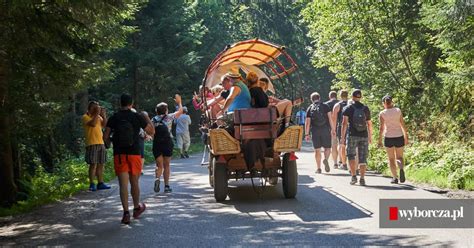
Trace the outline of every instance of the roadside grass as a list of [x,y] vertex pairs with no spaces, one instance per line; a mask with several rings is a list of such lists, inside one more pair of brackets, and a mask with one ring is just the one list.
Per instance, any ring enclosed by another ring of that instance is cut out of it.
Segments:
[[[16,215],[30,211],[40,206],[67,198],[80,191],[88,190],[89,185],[88,174],[88,166],[84,161],[82,156],[78,158],[72,158],[57,165],[53,173],[49,173],[44,170],[42,166],[38,166],[33,177],[29,178],[31,180],[24,180],[20,182],[21,188],[27,192],[20,192],[18,196],[22,199],[9,208],[0,208],[0,217]],[[104,181],[108,182],[116,177],[113,167],[113,162],[112,149],[109,149],[104,172]],[[154,159],[152,151],[152,142],[145,142],[145,164],[154,164]],[[199,139],[193,140],[188,153],[190,154],[202,152],[203,148],[202,142]],[[179,151],[175,150],[173,154],[173,158],[179,158]]]
[[[464,144],[453,142],[448,142],[435,144],[424,142],[420,142],[411,145],[405,149],[405,169],[407,180],[414,182],[427,184],[446,189],[451,189],[474,190],[474,152],[472,148]],[[376,148],[373,144],[370,147],[370,157],[368,163],[369,169],[379,172],[387,176],[392,176],[388,167],[388,161],[386,153],[384,149]]]

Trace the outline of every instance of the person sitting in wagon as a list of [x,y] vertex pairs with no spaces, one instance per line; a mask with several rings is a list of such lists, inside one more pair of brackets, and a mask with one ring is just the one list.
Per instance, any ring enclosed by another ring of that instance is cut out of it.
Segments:
[[[268,96],[269,100],[269,105],[271,106],[275,106],[279,112],[280,116],[284,118],[285,126],[288,126],[291,118],[292,112],[293,103],[289,100],[287,99],[283,99],[281,100],[273,96]],[[260,85],[264,92],[268,92],[269,86],[269,82],[267,78],[260,78]]]
[[259,82],[259,78],[255,72],[249,72],[247,75],[246,79],[249,86],[249,89],[251,97],[251,106],[254,108],[267,108],[269,104],[269,98],[260,86]]
[[247,86],[242,82],[242,78],[239,72],[238,73],[238,68],[232,68],[231,72],[229,72],[223,76],[223,81],[227,79],[230,84],[229,95],[226,99],[223,108],[222,107],[223,112],[227,111],[232,112],[239,109],[244,109],[251,108],[250,102],[251,100],[250,92]]

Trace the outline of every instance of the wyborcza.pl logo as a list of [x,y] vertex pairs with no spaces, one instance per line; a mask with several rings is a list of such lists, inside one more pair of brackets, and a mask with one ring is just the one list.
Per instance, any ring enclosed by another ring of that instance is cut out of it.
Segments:
[[380,199],[380,215],[379,222],[381,228],[474,228],[474,199]]

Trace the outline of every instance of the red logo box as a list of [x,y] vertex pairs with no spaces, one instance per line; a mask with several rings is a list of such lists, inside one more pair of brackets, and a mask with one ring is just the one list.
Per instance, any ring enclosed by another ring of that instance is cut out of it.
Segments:
[[392,221],[398,220],[398,207],[389,207],[389,220]]

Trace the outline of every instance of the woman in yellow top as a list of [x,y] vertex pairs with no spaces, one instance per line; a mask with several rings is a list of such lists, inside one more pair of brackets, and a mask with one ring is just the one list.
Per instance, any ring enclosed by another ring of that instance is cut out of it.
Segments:
[[[95,101],[90,101],[88,107],[88,111],[83,115],[82,120],[85,136],[86,147],[85,160],[89,165],[89,175],[90,185],[89,190],[93,191],[105,189],[110,189],[110,186],[106,185],[103,180],[103,175],[104,165],[106,161],[106,150],[103,139],[102,129],[106,124],[106,116],[105,109],[99,107],[99,103]],[[98,183],[97,185],[93,182],[96,175]]]

